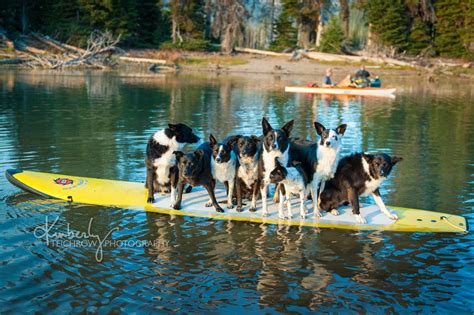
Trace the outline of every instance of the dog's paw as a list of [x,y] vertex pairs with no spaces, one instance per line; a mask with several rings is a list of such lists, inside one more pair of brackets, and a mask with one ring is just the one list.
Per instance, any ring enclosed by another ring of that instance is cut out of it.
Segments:
[[398,218],[397,214],[393,213],[389,213],[388,216],[390,219],[394,220],[398,220]]
[[339,213],[337,209],[332,209],[330,212],[332,215],[337,216],[339,215]]
[[313,218],[321,218],[322,216],[321,212],[318,210],[314,210],[313,214]]
[[243,208],[242,207],[238,207],[237,205],[236,210],[238,212],[242,212],[243,210]]
[[206,202],[205,207],[212,207],[213,205],[211,201],[207,201],[209,202]]
[[269,213],[268,215],[268,212],[263,212],[262,215],[262,217],[268,217]]
[[257,208],[255,207],[250,207],[249,210],[251,212],[256,212],[257,210]]
[[177,204],[171,204],[171,208],[175,209],[176,210],[180,210],[181,209],[181,205]]
[[224,210],[220,207],[216,207],[216,212],[220,213],[224,213]]
[[229,209],[233,209],[234,208],[234,204],[232,203],[227,203],[227,208]]
[[354,215],[357,223],[360,224],[366,224],[367,222],[365,218],[364,218],[360,215]]
[[151,197],[147,199],[147,203],[150,203],[151,204],[155,202],[155,201],[154,197]]

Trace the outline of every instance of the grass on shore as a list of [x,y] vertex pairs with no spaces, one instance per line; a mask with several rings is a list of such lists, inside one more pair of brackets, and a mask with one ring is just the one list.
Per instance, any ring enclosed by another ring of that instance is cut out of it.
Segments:
[[217,65],[227,65],[231,66],[236,65],[242,65],[248,63],[247,61],[239,57],[233,56],[219,56],[214,56],[194,56],[184,57],[180,58],[179,63],[185,65],[207,66],[212,64]]

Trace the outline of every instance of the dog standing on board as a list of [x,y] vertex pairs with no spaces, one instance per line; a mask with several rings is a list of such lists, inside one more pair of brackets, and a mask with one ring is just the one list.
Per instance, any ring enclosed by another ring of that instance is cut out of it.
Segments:
[[234,151],[237,157],[238,161],[236,176],[236,193],[237,205],[236,210],[239,212],[243,211],[242,206],[242,201],[244,197],[250,200],[251,197],[251,205],[249,209],[250,212],[256,212],[256,205],[259,192],[260,183],[258,170],[260,157],[262,148],[260,139],[255,136],[238,136],[234,147]]
[[159,191],[163,193],[172,193],[172,200],[175,200],[175,191],[171,186],[171,179],[173,172],[177,172],[176,165],[176,159],[173,152],[181,150],[186,143],[196,143],[200,140],[193,132],[191,128],[184,124],[179,123],[177,124],[168,124],[168,128],[159,131],[152,135],[149,140],[146,149],[146,159],[147,175],[145,187],[148,189],[148,196],[147,203],[154,203],[154,193]]
[[307,177],[302,167],[300,162],[294,161],[290,162],[291,166],[285,167],[280,163],[277,157],[275,157],[275,169],[271,171],[270,176],[270,183],[279,183],[284,186],[285,193],[287,206],[288,218],[290,219],[292,218],[292,214],[291,197],[293,193],[299,196],[300,204],[300,217],[305,219],[306,213],[306,209],[305,200],[307,195],[306,191],[307,183]]
[[[212,176],[215,180],[224,184],[226,188],[227,198],[227,209],[233,209],[233,200],[235,181],[237,166],[238,163],[236,155],[233,150],[233,146],[238,139],[238,136],[227,137],[223,143],[218,143],[217,139],[211,134],[209,140],[209,148],[212,153],[211,158],[211,172]],[[212,200],[209,200],[206,204],[207,207],[212,206]]]
[[[267,199],[268,187],[270,183],[270,174],[275,168],[275,158],[277,158],[282,165],[286,167],[290,159],[290,134],[294,124],[294,120],[289,121],[280,129],[273,129],[272,127],[265,117],[262,119],[263,141],[263,147],[261,156],[259,162],[259,177],[261,186],[260,190],[262,198],[262,216],[268,216],[268,210]],[[280,189],[280,198],[279,217],[284,217],[283,210],[283,193]]]
[[[295,141],[291,147],[291,155],[293,160],[300,161],[305,172],[308,177],[309,189],[311,193],[313,202],[313,216],[316,218],[322,216],[319,210],[318,201],[320,192],[324,190],[326,181],[332,178],[336,171],[340,155],[341,146],[342,142],[342,138],[346,130],[347,124],[342,124],[334,129],[326,129],[320,122],[314,122],[314,126],[316,130],[317,134],[320,138],[318,142],[310,144],[304,143],[300,141]],[[330,212],[335,215],[338,215],[337,209]]]
[[380,195],[379,189],[381,185],[389,175],[392,169],[402,158],[381,153],[375,154],[356,153],[341,159],[338,165],[335,176],[327,183],[326,188],[321,194],[320,207],[324,210],[328,211],[348,203],[352,206],[352,210],[357,222],[364,225],[367,221],[360,215],[359,196],[366,196],[370,194],[381,211],[394,221],[398,219],[397,215],[390,212],[386,207]]
[[225,212],[219,205],[214,194],[216,182],[212,176],[211,167],[211,153],[206,144],[202,144],[196,151],[186,154],[180,151],[173,151],[176,157],[178,170],[177,174],[172,182],[177,192],[177,196],[176,201],[171,200],[172,204],[171,207],[177,210],[181,209],[181,204],[185,185],[189,184],[194,187],[199,186],[203,186],[207,191],[211,200],[212,204],[217,212]]

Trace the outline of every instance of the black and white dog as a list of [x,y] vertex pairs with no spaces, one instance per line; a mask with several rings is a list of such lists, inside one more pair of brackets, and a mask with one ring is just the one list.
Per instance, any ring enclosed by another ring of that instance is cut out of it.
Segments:
[[348,203],[352,206],[352,210],[357,222],[364,225],[367,221],[360,215],[359,196],[365,196],[371,194],[375,202],[383,213],[395,221],[398,217],[387,209],[381,198],[379,188],[390,173],[392,169],[402,158],[381,153],[375,154],[356,153],[341,159],[338,165],[334,178],[327,182],[325,190],[321,193],[320,202],[321,209],[328,211]]
[[[259,177],[261,186],[260,190],[262,198],[262,216],[268,216],[267,196],[268,188],[270,181],[270,174],[275,168],[275,158],[277,158],[282,165],[286,167],[290,159],[290,134],[294,124],[294,120],[289,121],[280,129],[273,129],[272,127],[265,117],[262,119],[263,141],[263,148],[259,163]],[[280,188],[280,199],[279,216],[284,217],[282,211],[284,199],[282,190]]]
[[175,167],[176,163],[174,152],[182,149],[186,143],[196,143],[200,140],[193,132],[191,128],[184,124],[168,124],[168,128],[159,131],[150,137],[146,149],[146,164],[147,170],[146,187],[148,190],[148,196],[147,203],[154,203],[154,193],[160,191],[164,193],[173,192],[172,201],[175,197],[170,184],[170,179],[177,170]]
[[204,186],[210,197],[211,201],[217,212],[225,212],[219,205],[215,197],[214,191],[216,182],[213,178],[211,170],[211,152],[205,149],[205,145],[201,145],[196,151],[186,154],[180,151],[174,151],[177,160],[178,174],[173,180],[173,184],[177,189],[177,197],[175,203],[172,198],[172,208],[177,210],[181,209],[181,203],[185,185],[189,184],[194,187],[199,186]]
[[[209,147],[212,153],[211,160],[211,170],[212,176],[215,180],[224,184],[226,188],[227,196],[227,208],[232,209],[233,207],[233,200],[235,180],[238,162],[236,155],[233,150],[233,147],[239,136],[231,136],[226,138],[223,143],[219,143],[211,133],[209,140]],[[207,207],[212,206],[212,200],[209,200],[206,204]]]
[[[320,138],[318,142],[309,144],[305,141],[296,141],[292,143],[291,150],[291,154],[292,160],[301,162],[304,170],[308,177],[309,189],[311,193],[313,202],[313,217],[321,217],[321,213],[318,206],[319,193],[324,190],[326,181],[330,179],[334,176],[339,161],[342,139],[348,125],[342,124],[334,129],[326,129],[320,122],[314,122],[314,126],[318,135]],[[333,215],[338,215],[337,209],[332,211]]]
[[236,210],[241,213],[242,209],[242,200],[244,197],[250,200],[251,198],[251,205],[249,209],[250,212],[255,212],[257,200],[259,193],[260,184],[258,171],[259,161],[262,149],[261,142],[259,138],[255,136],[238,136],[236,143],[234,146],[234,151],[238,160],[238,166],[236,176],[236,192],[237,206]]
[[294,161],[290,162],[291,166],[286,167],[282,165],[279,161],[277,157],[275,157],[275,169],[271,171],[270,176],[270,182],[278,184],[279,183],[284,186],[287,206],[288,218],[290,219],[292,218],[292,214],[291,197],[293,193],[299,196],[300,204],[300,217],[305,219],[306,213],[306,207],[305,202],[307,194],[307,178],[306,174],[303,169],[300,162]]

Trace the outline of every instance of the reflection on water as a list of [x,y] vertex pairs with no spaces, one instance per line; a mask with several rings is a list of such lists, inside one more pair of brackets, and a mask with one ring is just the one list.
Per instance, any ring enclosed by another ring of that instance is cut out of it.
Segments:
[[[21,192],[3,179],[0,183],[1,284],[0,289],[1,311],[10,310],[96,312],[103,306],[122,312],[178,311],[216,312],[249,310],[254,312],[367,311],[371,313],[412,312],[473,313],[473,236],[414,233],[364,232],[261,225],[242,222],[217,222],[196,218],[178,217],[113,208],[79,205],[42,199]],[[192,125],[205,139],[211,132],[220,138],[231,133],[260,134],[260,117],[265,116],[276,126],[296,118],[294,136],[315,139],[313,121],[317,120],[330,127],[348,123],[343,148],[344,154],[356,151],[380,151],[405,157],[382,189],[388,204],[437,210],[466,216],[473,225],[474,108],[472,83],[443,82],[434,86],[416,77],[387,78],[384,82],[400,89],[396,99],[318,96],[282,93],[284,85],[304,84],[306,79],[264,76],[250,77],[206,75],[177,75],[136,76],[97,72],[53,74],[9,71],[0,73],[0,164],[3,170],[10,167],[143,182],[145,176],[143,153],[148,136],[169,121],[181,121]],[[103,236],[116,227],[111,239],[115,241],[147,241],[147,246],[104,246],[102,263],[95,260],[97,247],[57,247],[35,237],[34,230],[46,221],[58,218],[55,231],[87,231],[91,217],[93,232]]]

